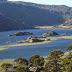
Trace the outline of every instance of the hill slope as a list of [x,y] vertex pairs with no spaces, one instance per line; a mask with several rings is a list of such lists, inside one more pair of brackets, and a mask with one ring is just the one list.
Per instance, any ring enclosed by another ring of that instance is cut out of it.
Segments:
[[[69,19],[71,24],[72,22],[71,23],[72,17],[72,8],[70,7],[69,7],[62,5],[57,5],[59,6],[55,5],[42,5],[30,3],[20,2],[1,2],[0,5],[0,13],[2,13],[4,17],[8,17],[12,20],[16,22],[13,26],[13,27],[10,28],[9,26],[8,29],[9,27],[8,31],[9,29],[12,30],[19,29],[32,28],[33,26],[40,25],[40,26],[45,25],[57,25],[62,24],[66,22],[67,25],[67,21],[69,24]],[[11,29],[16,26],[20,27],[19,28]],[[11,23],[8,24],[13,25]],[[5,27],[7,27],[7,26],[8,25],[4,26]],[[1,29],[2,31],[2,28]]]
[[4,31],[15,30],[24,29],[24,27],[12,20],[8,18],[1,15],[0,16],[0,31]]

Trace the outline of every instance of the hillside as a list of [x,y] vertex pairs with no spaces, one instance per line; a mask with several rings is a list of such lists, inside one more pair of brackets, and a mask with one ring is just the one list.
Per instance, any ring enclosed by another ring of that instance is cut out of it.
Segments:
[[0,31],[4,31],[15,30],[24,29],[23,25],[24,26],[23,24],[22,26],[9,18],[5,17],[1,15],[0,16]]
[[[2,22],[4,21],[0,21],[1,26],[0,27],[3,27],[1,28],[0,29],[0,31],[11,30],[21,29],[32,28],[37,25],[40,26],[53,25],[66,24],[64,23],[68,24],[70,20],[70,23],[72,23],[71,19],[72,21],[72,7],[68,7],[63,5],[43,5],[31,3],[21,2],[0,2],[0,14],[4,16],[5,18],[8,17],[10,21],[11,19],[12,21],[7,22],[9,23],[5,23],[4,26]],[[10,24],[11,27],[9,27]],[[17,28],[14,28],[15,27]]]

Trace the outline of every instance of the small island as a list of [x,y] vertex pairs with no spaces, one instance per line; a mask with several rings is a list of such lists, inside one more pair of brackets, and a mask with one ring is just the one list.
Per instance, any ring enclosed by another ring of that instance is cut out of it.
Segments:
[[16,47],[25,46],[35,45],[49,43],[59,39],[72,39],[72,36],[61,35],[54,31],[49,31],[44,33],[40,36],[41,37],[33,35],[33,33],[29,32],[17,32],[9,36],[16,36],[29,35],[29,37],[20,41],[18,41],[15,43],[14,44],[7,42],[7,44],[5,45],[0,46],[0,50],[4,50],[10,48]]
[[53,31],[49,32],[51,31],[44,33],[43,33],[41,37],[37,37],[33,35],[32,35],[31,34],[34,34],[30,32],[15,32],[17,33],[10,35],[13,36],[19,36],[26,35],[30,34],[30,35],[32,36],[30,36],[26,39],[21,41],[17,41],[16,43],[12,44],[10,43],[9,45],[9,42],[7,42],[8,44],[0,46],[0,50],[3,50],[14,47],[25,46],[35,45],[48,43],[59,39],[72,39],[72,36],[60,35],[56,32]]
[[43,33],[42,36],[44,37],[55,36],[59,36],[59,34],[57,32],[53,31],[48,31],[50,32]]
[[33,35],[33,33],[31,32],[24,32],[20,31],[22,32],[17,32],[13,34],[7,35],[10,36],[18,36],[29,35]]

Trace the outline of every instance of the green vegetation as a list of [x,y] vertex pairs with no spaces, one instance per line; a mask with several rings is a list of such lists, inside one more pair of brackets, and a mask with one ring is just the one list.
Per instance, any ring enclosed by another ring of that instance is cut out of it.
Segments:
[[32,56],[29,60],[30,67],[31,66],[40,66],[40,67],[44,65],[44,58],[39,56],[40,55],[36,55]]
[[72,51],[72,45],[71,45],[66,49],[70,51],[71,49]]
[[17,67],[15,72],[29,72],[28,67],[20,66]]
[[[44,57],[43,57],[39,55],[34,55],[28,60],[24,58],[18,58],[14,60],[10,61],[12,60],[8,61],[10,60],[6,61],[8,60],[0,60],[0,71],[3,72],[72,72],[72,49],[69,49],[69,51],[64,52],[60,50],[55,50],[48,53],[48,56]],[[72,45],[71,45],[67,48],[72,48]]]
[[13,67],[13,65],[9,63],[3,63],[1,66],[5,72],[8,72],[8,68]]
[[16,63],[20,65],[28,65],[28,61],[26,59],[22,58],[19,58],[15,60]]
[[[62,24],[67,25],[71,25],[72,23],[72,7],[68,7],[64,5],[44,5],[29,3],[27,3],[19,1],[17,2],[18,1],[13,2],[9,1],[10,2],[0,2],[0,13],[1,11],[0,16],[0,31],[4,31],[17,30],[30,29],[35,27],[36,26],[43,26],[45,27],[42,27],[46,29],[48,25],[51,26],[49,25],[53,25],[53,26]],[[0,1],[4,1],[2,0],[0,0]]]
[[61,66],[59,63],[60,59],[60,58],[64,53],[63,52],[59,50],[57,50],[50,52],[48,55],[47,64],[46,62],[45,68],[45,72],[61,72],[61,68],[60,70]]
[[67,52],[64,54],[65,55],[61,57],[61,61],[62,69],[63,72],[72,72],[72,52]]

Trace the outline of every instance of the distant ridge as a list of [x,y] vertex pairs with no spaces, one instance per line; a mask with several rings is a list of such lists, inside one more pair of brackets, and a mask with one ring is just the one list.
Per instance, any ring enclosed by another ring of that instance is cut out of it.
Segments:
[[9,0],[0,0],[0,2],[7,2]]

